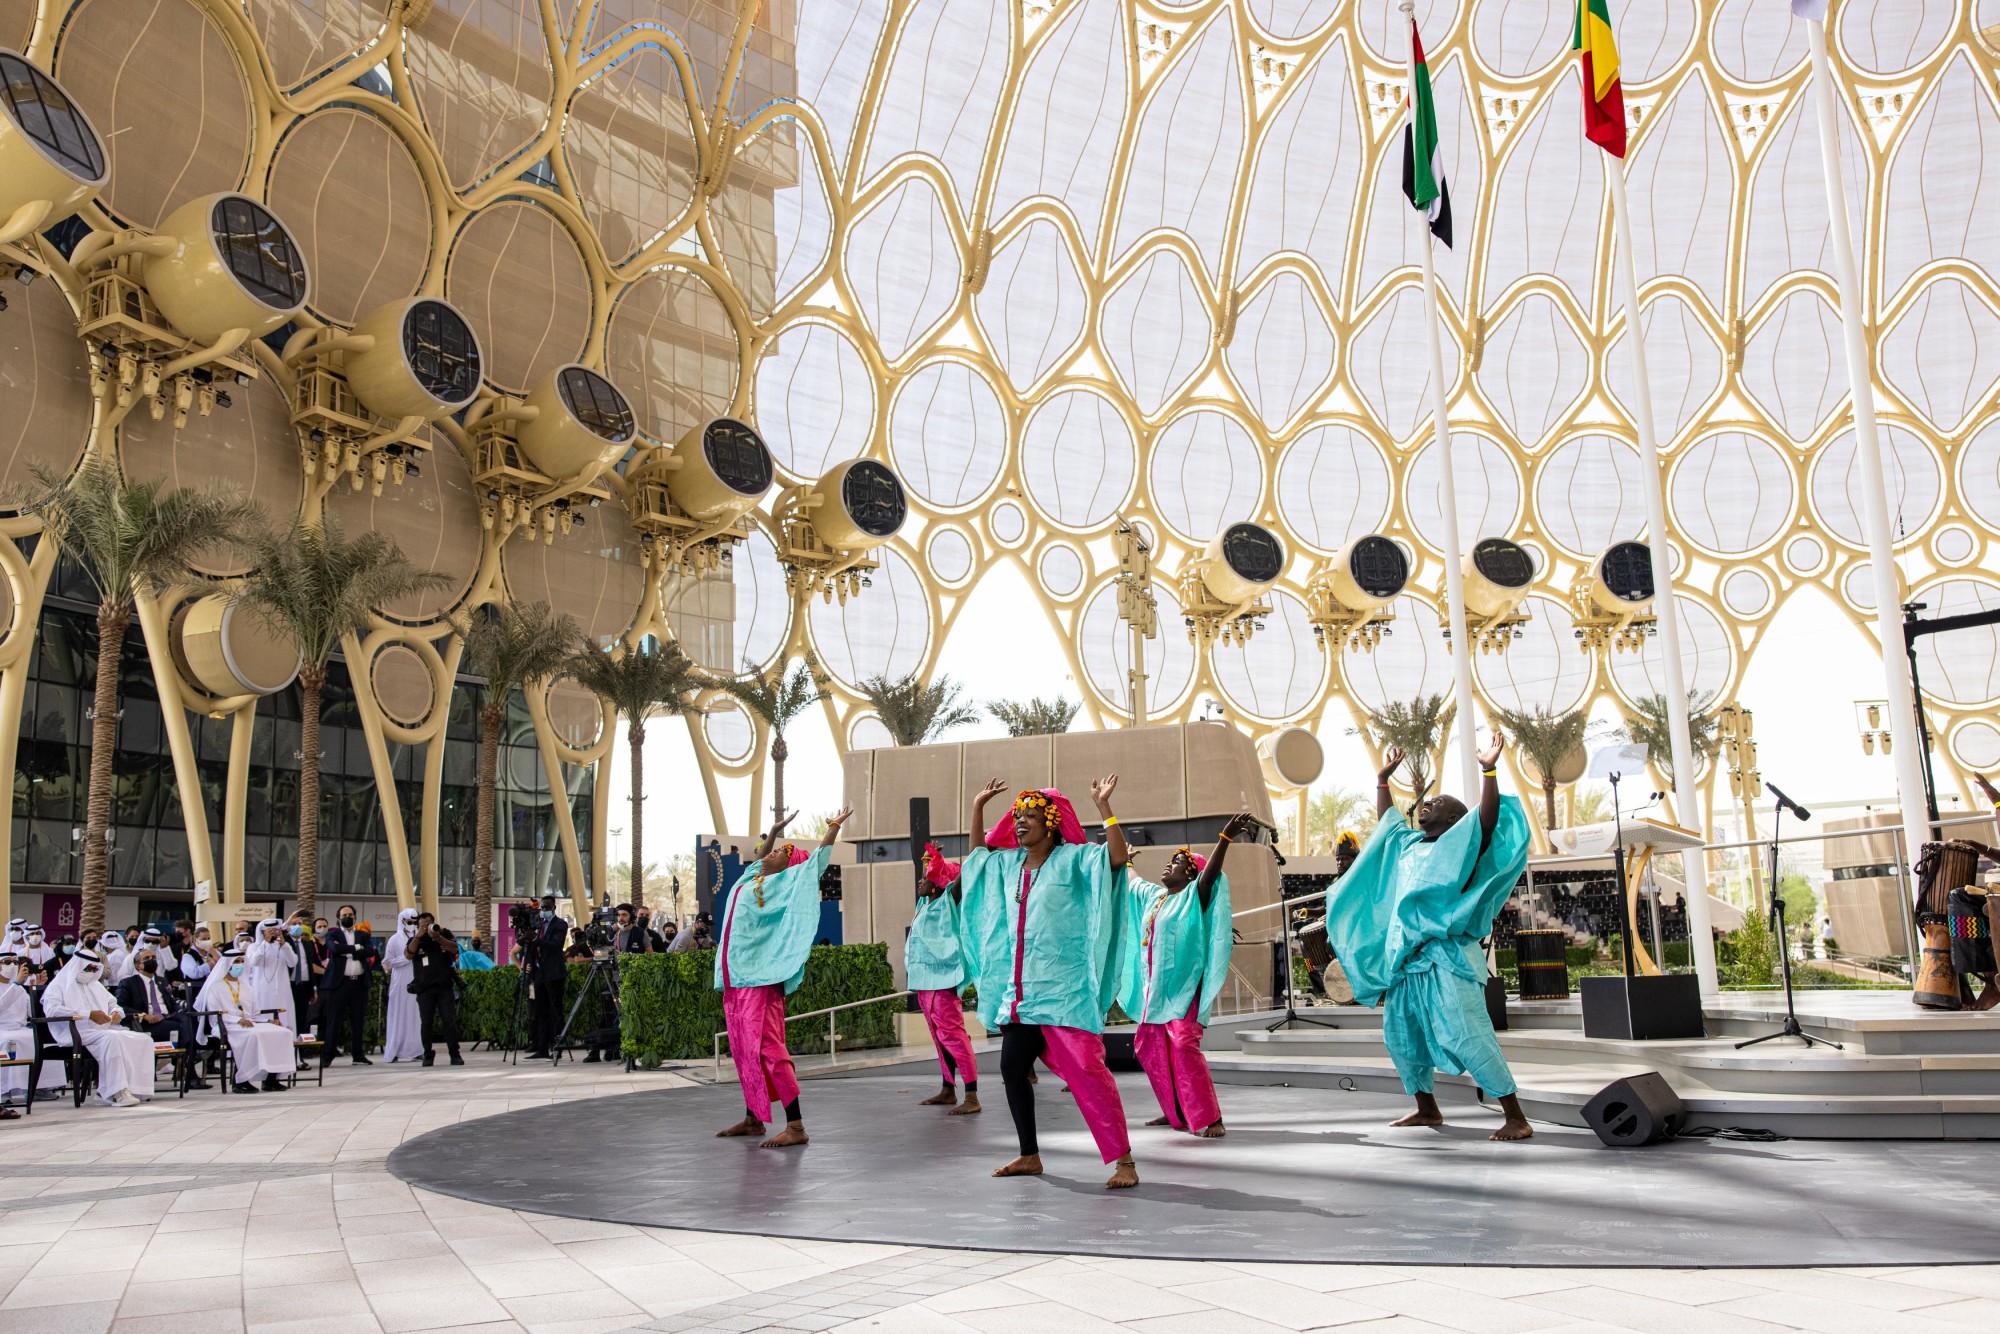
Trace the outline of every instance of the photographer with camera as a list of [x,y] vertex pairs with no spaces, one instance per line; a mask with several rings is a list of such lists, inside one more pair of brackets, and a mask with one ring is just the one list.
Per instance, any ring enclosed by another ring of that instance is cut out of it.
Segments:
[[408,990],[416,999],[420,1016],[423,1067],[435,1065],[435,1044],[441,1040],[446,1046],[451,1066],[464,1065],[459,1048],[456,961],[459,952],[454,935],[427,912],[420,914],[405,947],[411,973]]
[[567,973],[565,949],[569,936],[569,924],[555,913],[556,897],[553,893],[542,895],[539,910],[532,919],[516,925],[517,933],[526,925],[526,934],[517,934],[520,945],[522,973],[528,987],[532,1018],[530,1059],[550,1059],[560,1025]]

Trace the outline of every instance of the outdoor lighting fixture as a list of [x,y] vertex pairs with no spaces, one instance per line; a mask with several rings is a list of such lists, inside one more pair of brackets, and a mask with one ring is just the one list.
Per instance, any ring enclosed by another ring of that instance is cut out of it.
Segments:
[[[85,115],[55,80],[15,51],[0,48],[0,246],[24,240],[73,214],[106,184],[109,170],[101,139]],[[14,272],[24,282],[30,281],[33,268],[24,264]]]
[[1883,700],[1855,701],[1856,718],[1864,755],[1873,755],[1878,751],[1885,756],[1892,753],[1893,736],[1886,724],[1887,702]]
[[1658,624],[1651,612],[1655,591],[1651,551],[1647,543],[1624,541],[1612,544],[1585,568],[1571,585],[1570,600],[1576,623],[1575,635],[1586,649],[1598,649],[1608,644],[1620,651],[1638,651]]
[[1192,561],[1180,581],[1181,602],[1191,624],[1189,641],[1244,644],[1272,611],[1269,604],[1261,600],[1282,574],[1288,557],[1281,537],[1256,523],[1241,522],[1228,525],[1207,543],[1201,556]]
[[1411,575],[1411,563],[1402,546],[1384,536],[1372,534],[1352,540],[1314,573],[1307,587],[1308,618],[1314,629],[1315,642],[1321,649],[1346,647],[1370,652],[1388,631],[1391,603],[1404,592]]
[[[1533,556],[1523,547],[1505,538],[1482,538],[1463,559],[1464,591],[1468,633],[1483,652],[1500,652],[1519,635],[1518,627],[1529,618],[1518,610],[1528,594],[1536,571]],[[1445,635],[1450,637],[1449,619],[1445,620]],[[1442,590],[1439,597],[1441,607],[1445,603]]]
[[704,523],[725,518],[735,520],[755,508],[773,484],[776,469],[769,449],[755,429],[733,418],[718,418],[685,433],[672,451],[673,467],[665,471],[665,483],[673,503],[688,516]]
[[288,687],[296,677],[303,658],[298,643],[288,635],[274,634],[267,624],[226,593],[213,593],[187,604],[175,615],[172,648],[185,677],[219,700],[244,695],[268,696]]
[[419,297],[391,303],[367,315],[355,326],[350,342],[368,339],[370,345],[345,352],[345,376],[357,399],[374,416],[393,420],[413,416],[433,422],[462,410],[474,400],[480,388],[483,363],[478,341],[467,321],[451,304],[437,298]]
[[311,287],[301,251],[281,222],[262,204],[240,193],[201,196],[180,206],[161,225],[157,235],[142,246],[144,285],[164,319],[185,337],[209,344],[233,337],[235,344],[270,333],[291,321],[305,306]]
[[872,584],[869,576],[877,564],[872,558],[873,550],[900,531],[908,517],[908,499],[899,477],[885,463],[863,458],[838,463],[811,486],[787,492],[780,509],[784,538],[780,556],[793,596],[810,597],[816,592],[828,601],[845,599]]

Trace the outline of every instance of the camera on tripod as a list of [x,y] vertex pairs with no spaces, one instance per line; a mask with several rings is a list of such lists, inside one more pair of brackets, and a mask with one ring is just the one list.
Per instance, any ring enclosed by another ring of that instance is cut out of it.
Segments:
[[615,908],[601,907],[592,911],[589,920],[583,928],[586,942],[594,956],[615,952],[618,927]]
[[517,940],[533,938],[537,925],[537,911],[534,905],[529,903],[513,903],[507,906],[508,918],[511,930]]

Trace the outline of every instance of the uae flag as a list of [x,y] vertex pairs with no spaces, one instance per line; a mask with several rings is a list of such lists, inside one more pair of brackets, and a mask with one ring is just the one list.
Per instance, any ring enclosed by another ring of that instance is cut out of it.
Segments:
[[1586,137],[1619,159],[1626,155],[1627,137],[1618,55],[1608,12],[1608,0],[1577,0],[1576,20],[1571,48],[1578,53],[1583,94]]
[[1431,85],[1426,63],[1414,20],[1411,21],[1412,81],[1409,116],[1403,140],[1403,190],[1412,207],[1427,214],[1430,231],[1448,248],[1452,245],[1452,217],[1449,193],[1443,167]]

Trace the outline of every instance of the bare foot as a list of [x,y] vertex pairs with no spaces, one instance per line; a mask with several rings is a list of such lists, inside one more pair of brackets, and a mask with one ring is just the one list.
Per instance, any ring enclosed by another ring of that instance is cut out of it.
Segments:
[[1426,1113],[1421,1109],[1390,1123],[1390,1127],[1424,1127],[1439,1126],[1445,1123],[1441,1113],[1435,1112]]
[[1145,1127],[1156,1127],[1167,1126],[1171,1124],[1169,1118],[1163,1115],[1145,1122]]
[[961,1105],[955,1107],[945,1114],[949,1116],[961,1116],[977,1114],[983,1110],[977,1094],[968,1093]]
[[1128,1153],[1114,1164],[1114,1172],[1106,1182],[1106,1190],[1126,1189],[1138,1186],[1139,1180],[1135,1162]]
[[1510,1117],[1488,1138],[1493,1141],[1518,1141],[1532,1137],[1534,1132],[1525,1118]]
[[807,1145],[809,1141],[802,1122],[789,1122],[785,1130],[762,1143],[763,1148],[781,1148]]
[[1198,1133],[1198,1138],[1219,1139],[1226,1136],[1226,1129],[1222,1121],[1218,1120]]
[[954,1106],[957,1102],[955,1090],[947,1089],[922,1101],[917,1105],[924,1106]]
[[1032,1085],[1039,1085],[1039,1075],[1031,1071],[1029,1078],[1029,1083]]
[[1042,1174],[1043,1168],[1038,1154],[1018,1157],[994,1171],[992,1175],[996,1177],[1029,1176]]
[[764,1123],[747,1116],[744,1120],[726,1129],[716,1132],[716,1137],[743,1137],[761,1135],[765,1132]]

